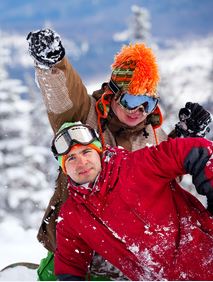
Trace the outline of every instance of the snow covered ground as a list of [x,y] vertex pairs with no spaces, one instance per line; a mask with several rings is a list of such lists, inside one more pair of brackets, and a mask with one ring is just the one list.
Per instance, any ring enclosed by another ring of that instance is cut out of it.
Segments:
[[[43,246],[39,244],[36,238],[37,230],[33,229],[25,230],[17,224],[17,221],[12,218],[8,217],[4,222],[0,224],[1,235],[0,246],[1,254],[0,265],[0,269],[2,269],[8,265],[13,263],[20,262],[29,262],[39,264],[40,260],[45,257],[47,252]],[[36,270],[30,270],[24,267],[18,267],[13,269],[9,269],[1,273],[0,274],[0,281],[36,281],[37,279]]]
[[37,275],[36,270],[26,269],[28,268],[24,267],[19,266],[19,267],[13,269],[13,268],[6,270],[2,273],[0,273],[0,281],[37,281]]

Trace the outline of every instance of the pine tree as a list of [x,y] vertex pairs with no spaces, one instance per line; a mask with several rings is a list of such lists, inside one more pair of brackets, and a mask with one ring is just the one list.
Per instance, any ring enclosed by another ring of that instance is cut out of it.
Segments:
[[114,40],[117,41],[126,42],[130,42],[134,43],[139,42],[149,43],[151,38],[151,23],[150,14],[148,10],[144,8],[137,5],[133,5],[131,8],[131,12],[132,12],[127,29],[114,35]]
[[150,38],[151,24],[150,19],[150,15],[148,10],[137,5],[134,5],[131,7],[132,15],[129,25],[129,38],[131,42],[149,42]]
[[56,175],[57,166],[57,162],[55,162],[50,150],[50,142],[52,137],[50,128],[41,98],[37,92],[33,99],[29,94],[31,88],[24,85],[21,80],[11,79],[6,69],[6,67],[10,60],[10,50],[1,44],[0,49],[0,56],[4,56],[0,60],[0,150],[0,195],[1,199],[0,220],[2,220],[9,215],[17,218],[21,225],[26,228],[30,227],[34,227],[39,224],[45,208],[50,198],[53,189],[54,175]]
[[[20,80],[9,79],[5,65],[7,61],[0,58],[0,105],[1,103],[0,112],[0,149],[1,153],[0,162],[0,170],[1,174],[0,183],[1,207],[4,212],[9,212],[17,207],[17,202],[19,202],[19,196],[21,193],[12,196],[15,191],[16,193],[23,183],[23,172],[22,167],[24,163],[23,150],[27,145],[28,143],[27,133],[29,124],[27,117],[29,109],[29,103],[26,101],[21,99],[21,95],[26,91],[26,87],[23,86]],[[0,53],[2,57],[8,54],[8,50],[1,45],[0,48]]]

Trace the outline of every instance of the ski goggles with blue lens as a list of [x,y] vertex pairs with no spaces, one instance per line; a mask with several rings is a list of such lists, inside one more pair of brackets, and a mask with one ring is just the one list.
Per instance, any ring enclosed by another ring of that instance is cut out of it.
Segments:
[[149,114],[154,111],[158,103],[159,99],[148,96],[142,95],[132,95],[126,92],[127,93],[124,93],[120,96],[118,101],[120,105],[124,108],[128,110],[137,110],[135,109],[143,108],[146,113]]
[[69,152],[71,148],[75,143],[85,145],[87,145],[91,143],[95,140],[99,140],[99,138],[97,132],[92,128],[86,125],[73,125],[62,130],[54,137],[51,148],[53,153],[56,157],[61,155],[65,155]]

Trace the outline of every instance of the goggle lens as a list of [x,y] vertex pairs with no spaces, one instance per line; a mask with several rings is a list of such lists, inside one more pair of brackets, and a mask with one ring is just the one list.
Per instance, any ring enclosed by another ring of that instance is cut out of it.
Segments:
[[124,93],[124,94],[120,96],[120,98],[119,102],[121,105],[123,107],[128,110],[134,110],[142,106],[143,106],[144,109],[146,113],[151,113],[156,107],[158,103],[158,100],[159,99],[148,96],[142,95],[132,95],[128,93]]
[[56,137],[54,141],[54,146],[58,155],[62,154],[68,150],[69,146],[68,144],[70,143],[68,139],[69,139],[66,132],[63,133],[57,136]]

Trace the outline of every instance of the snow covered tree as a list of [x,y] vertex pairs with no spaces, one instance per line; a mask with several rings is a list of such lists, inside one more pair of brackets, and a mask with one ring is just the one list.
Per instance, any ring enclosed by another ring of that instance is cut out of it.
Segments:
[[137,5],[132,5],[131,8],[132,15],[131,16],[128,24],[128,28],[122,32],[114,34],[114,40],[117,41],[129,41],[133,43],[138,42],[143,42],[147,43],[150,41],[151,35],[151,23],[150,14],[148,10],[144,8]]
[[[6,71],[2,62],[1,61],[0,72],[0,121],[1,119],[0,128],[0,148],[1,152],[0,163],[1,178],[0,179],[1,211],[7,212],[11,212],[11,209],[16,208],[20,193],[20,187],[26,188],[23,182],[25,178],[23,171],[23,166],[25,162],[23,154],[23,149],[27,146],[28,142],[27,134],[29,123],[27,116],[30,106],[28,102],[21,99],[21,95],[26,91],[26,87],[23,86],[20,80],[10,79]],[[1,50],[0,49],[1,54],[6,53]]]
[[3,42],[0,46],[0,53],[3,58],[0,58],[0,144],[0,194],[1,200],[0,217],[0,221],[9,215],[18,219],[19,223],[26,228],[38,225],[51,194],[51,188],[53,189],[54,176],[56,173],[57,165],[50,151],[50,143],[52,136],[40,95],[37,93],[40,98],[40,102],[30,97],[29,92],[29,87],[25,86],[21,80],[11,79],[6,69],[6,65],[10,62],[10,49],[3,46]]
[[150,39],[150,32],[151,28],[150,15],[148,10],[139,6],[135,5],[134,4],[131,8],[132,14],[133,14],[129,24],[129,37],[131,42],[148,42]]

